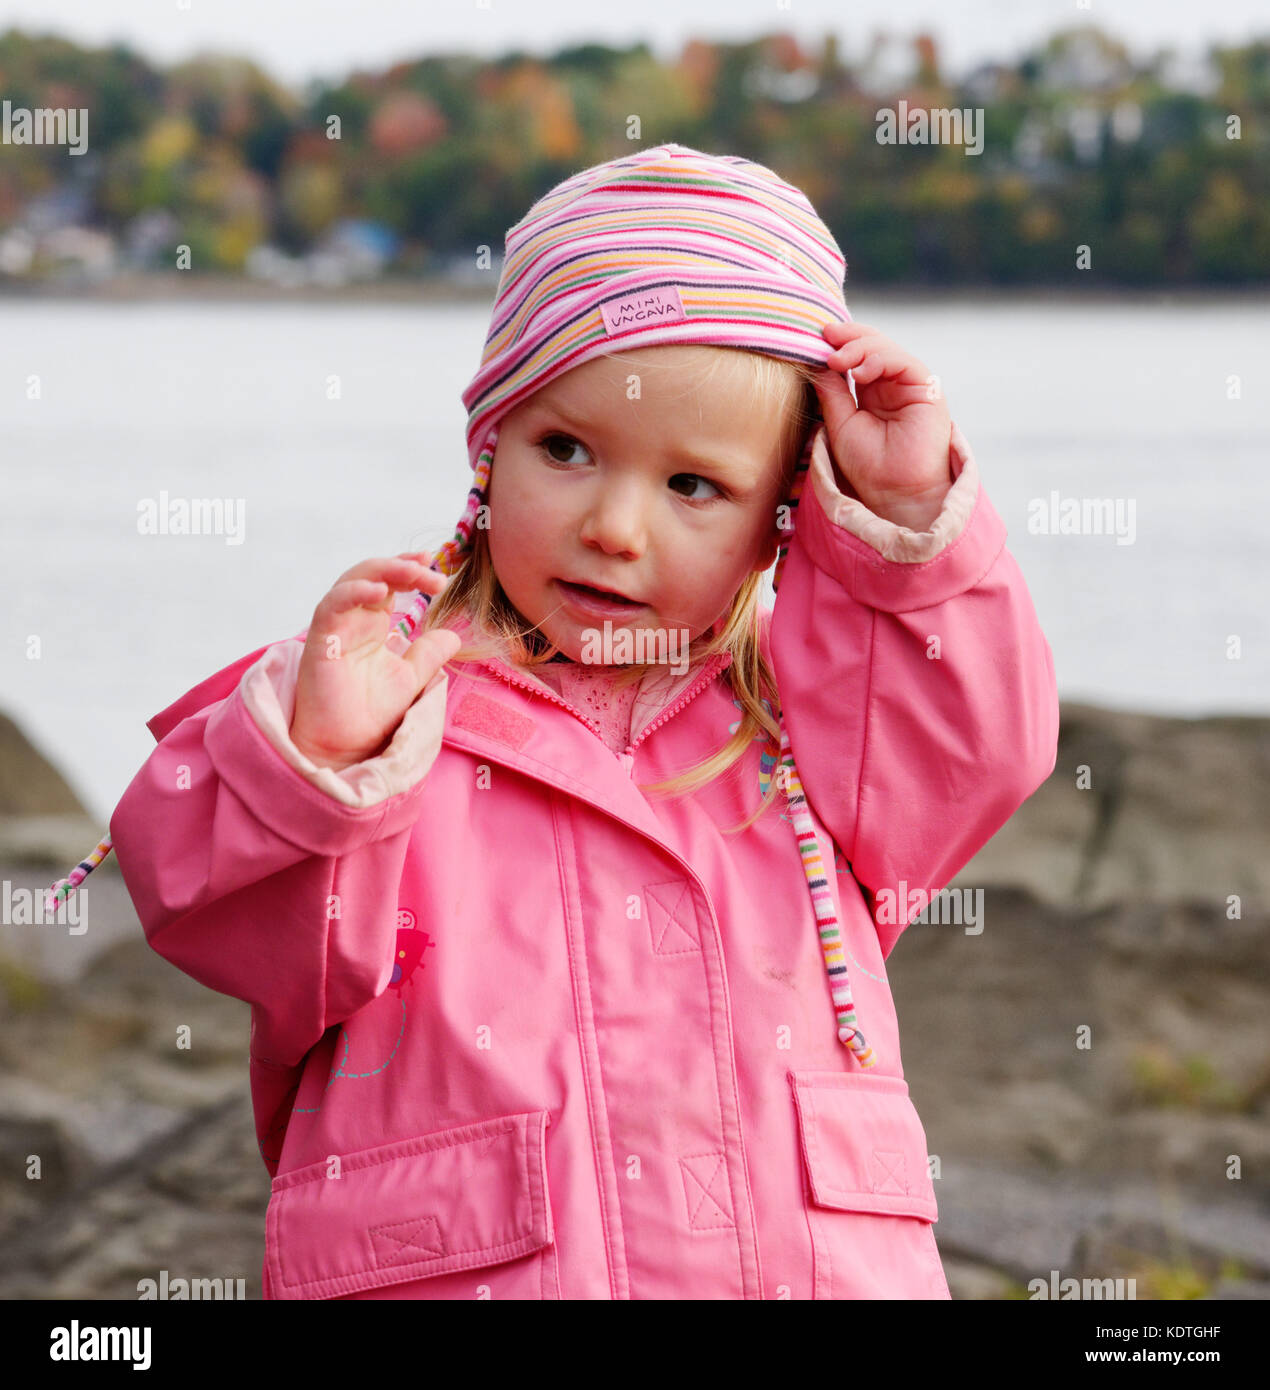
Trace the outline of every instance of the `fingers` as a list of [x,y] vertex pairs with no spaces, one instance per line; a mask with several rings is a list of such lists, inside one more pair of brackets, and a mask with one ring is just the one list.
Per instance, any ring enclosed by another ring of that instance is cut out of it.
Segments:
[[835,350],[825,364],[832,370],[843,371],[849,370],[857,381],[873,380],[885,370],[888,375],[894,375],[914,360],[890,340],[879,334],[864,334]]
[[[917,379],[924,381],[929,374],[924,364],[901,348],[892,340],[871,325],[859,322],[834,321],[822,326],[822,335],[835,349],[825,365],[835,370],[851,370],[854,379],[868,381],[882,375],[895,376],[901,363]],[[871,358],[877,359],[865,370],[865,365]]]
[[[435,595],[441,592],[449,582],[449,577],[429,568],[420,557],[420,553],[410,553],[392,557],[376,557],[362,561],[350,568],[332,587],[316,607],[310,629],[315,635],[323,636],[330,632],[339,616],[354,614],[359,610],[369,613],[388,613],[391,609],[391,598],[394,593],[416,588]],[[370,636],[372,629],[348,616],[340,626],[346,636],[359,640]]]
[[458,632],[443,628],[434,628],[424,632],[400,655],[414,668],[420,690],[428,683],[442,666],[454,656],[463,644]]
[[447,576],[428,567],[424,560],[425,553],[404,553],[394,557],[376,557],[359,562],[340,576],[340,581],[363,579],[380,580],[392,586],[391,592],[399,592],[408,587],[438,593],[449,581]]
[[845,376],[831,370],[819,372],[814,381],[814,386],[821,401],[826,423],[834,430],[854,415],[859,408]]
[[384,582],[364,580],[345,580],[337,582],[318,605],[318,612],[329,618],[358,607],[380,606],[390,591]]
[[853,320],[840,320],[826,323],[822,327],[822,334],[830,344],[840,345],[861,332],[874,333],[875,329],[868,325]]
[[849,372],[857,385],[866,385],[883,378],[900,385],[925,386],[931,378],[929,371],[918,359],[906,352],[890,339],[865,325],[852,324],[850,328],[857,331],[832,352],[825,365],[832,371]]

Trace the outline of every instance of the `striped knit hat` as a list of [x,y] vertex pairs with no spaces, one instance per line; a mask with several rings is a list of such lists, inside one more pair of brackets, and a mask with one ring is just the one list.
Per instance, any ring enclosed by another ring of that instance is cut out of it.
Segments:
[[[822,367],[833,350],[821,335],[822,324],[850,318],[843,296],[845,260],[834,238],[803,193],[767,168],[737,156],[711,155],[670,142],[576,172],[548,192],[506,234],[506,252],[480,367],[463,394],[469,462],[475,474],[454,538],[437,550],[431,567],[451,575],[465,562],[480,508],[486,504],[500,420],[556,377],[596,357],[652,346],[686,343],[744,349]],[[877,1060],[857,1025],[838,921],[828,883],[828,867],[816,837],[782,718],[780,744],[784,787],[810,894],[842,1043],[865,1069]],[[814,430],[803,449],[786,504],[792,522],[778,551],[772,586],[779,586],[816,435]],[[412,642],[432,596],[417,592],[396,629]],[[108,839],[51,892],[64,897],[109,850]]]

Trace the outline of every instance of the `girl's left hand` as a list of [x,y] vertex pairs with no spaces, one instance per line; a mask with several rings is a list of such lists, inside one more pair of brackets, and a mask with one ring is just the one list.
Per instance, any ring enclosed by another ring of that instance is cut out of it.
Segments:
[[[878,516],[916,531],[926,531],[933,522],[953,481],[949,465],[951,418],[936,376],[922,363],[872,327],[858,322],[836,321],[823,326],[822,335],[835,350],[816,380],[832,458],[861,501]],[[855,382],[858,400],[852,397],[847,372]]]

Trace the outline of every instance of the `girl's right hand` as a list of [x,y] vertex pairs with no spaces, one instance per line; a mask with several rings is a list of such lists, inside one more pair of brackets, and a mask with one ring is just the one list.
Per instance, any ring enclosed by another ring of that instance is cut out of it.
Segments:
[[393,558],[367,559],[346,571],[316,607],[301,656],[290,735],[297,748],[318,765],[339,770],[381,753],[422,689],[463,644],[458,634],[446,629],[429,629],[407,647],[398,633],[388,646],[384,644],[393,629],[391,595],[419,589],[432,594],[441,593],[449,578],[427,567],[417,554],[406,553]]

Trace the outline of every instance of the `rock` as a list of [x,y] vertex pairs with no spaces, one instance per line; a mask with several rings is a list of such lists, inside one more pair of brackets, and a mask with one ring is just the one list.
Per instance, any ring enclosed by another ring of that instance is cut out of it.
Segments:
[[[271,1179],[261,1160],[245,1086],[241,1088],[237,1102],[219,1124],[196,1131],[188,1141],[152,1169],[149,1181],[153,1189],[183,1200],[200,1211],[244,1212],[261,1220],[271,1195]],[[263,1226],[255,1233],[262,1241]]]
[[[67,1116],[65,1098],[20,1076],[3,1074],[0,1078],[0,1171],[6,1175],[6,1183],[38,1193],[46,1200],[56,1196],[91,1173],[93,1165],[90,1149],[85,1147],[74,1123]],[[25,1176],[32,1157],[39,1159],[40,1177],[31,1179]]]
[[941,1259],[953,1301],[971,1301],[1002,1300],[1020,1296],[1021,1286],[1006,1274],[990,1267],[951,1257]]
[[[1266,825],[1270,823],[1270,718],[1233,716],[1187,719],[1129,713],[1064,700],[1061,705],[1059,746],[1054,772],[954,880],[958,884],[999,884],[1027,888],[1039,903],[1090,908],[1129,903],[1191,903],[1224,912],[1228,895],[1239,895],[1247,905],[1270,899],[1270,854],[1266,853]],[[1089,789],[1077,788],[1080,767],[1089,768]]]
[[33,1084],[19,1076],[0,1077],[0,1153],[4,1160],[3,1172],[31,1181],[24,1176],[31,1156],[40,1159],[40,1190],[49,1198],[90,1177],[99,1168],[131,1157],[157,1137],[176,1128],[185,1116],[181,1110],[153,1105],[117,1094],[86,1101]]
[[170,1061],[147,1054],[130,1058],[127,1065],[127,1081],[130,1089],[141,1098],[154,1104],[188,1111],[192,1107],[200,1109],[215,1105],[243,1092],[248,1073],[246,1061],[238,1057],[218,1065],[193,1067],[181,1064],[177,1053]]
[[1251,1175],[1270,1172],[1270,1131],[1263,1120],[1240,1115],[1194,1112],[1177,1108],[1140,1110],[1116,1116],[1100,1126],[1088,1151],[1090,1172],[1128,1171],[1222,1192],[1225,1196],[1239,1193],[1244,1179],[1227,1178],[1232,1156],[1238,1159],[1242,1173]]
[[263,1223],[272,1185],[256,1150],[250,1100],[245,1094],[200,1113],[177,1132],[145,1146],[132,1161],[102,1171],[104,1180],[83,1184],[0,1243],[0,1298],[137,1298],[137,1281],[168,1271],[170,1278],[244,1278],[249,1296],[260,1297],[259,1269],[263,1255]]
[[[68,982],[89,974],[98,956],[117,941],[140,938],[141,932],[125,883],[109,857],[50,918],[41,909],[49,886],[67,872],[84,850],[83,844],[73,857],[40,867],[0,859],[0,895],[7,881],[11,908],[22,898],[26,910],[0,917],[0,954],[35,974],[41,981]],[[34,905],[42,905],[37,916]]]
[[1172,1224],[1119,1213],[1113,1210],[1107,1213],[1098,1225],[1084,1232],[1077,1241],[1074,1262],[1077,1277],[1120,1279],[1135,1278],[1138,1282],[1137,1297],[1158,1297],[1163,1281],[1172,1281],[1178,1291],[1195,1291],[1212,1286],[1219,1276],[1223,1258],[1211,1250],[1189,1246]]
[[87,819],[87,812],[65,779],[37,749],[9,716],[0,712],[0,817],[75,816]]
[[1221,1280],[1207,1293],[1201,1296],[1208,1300],[1256,1300],[1261,1301],[1270,1300],[1270,1281],[1238,1280]]
[[942,1256],[995,1268],[1022,1285],[1033,1277],[1047,1277],[1051,1268],[1073,1273],[1075,1245],[1081,1228],[1093,1219],[1100,1205],[1092,1194],[1074,1200],[1049,1183],[1022,1170],[945,1160],[935,1188],[939,1214],[935,1237]]
[[985,893],[985,931],[969,938],[956,929],[916,923],[908,928],[885,965],[900,1019],[904,1069],[933,1155],[1077,1169],[1091,1182],[1132,1172],[1167,1176],[1229,1195],[1224,1158],[1241,1155],[1245,1188],[1254,1200],[1270,1190],[1263,1156],[1270,1141],[1270,1062],[1264,1044],[1267,964],[1270,960],[1270,921],[1250,915],[1233,922],[1194,908],[1145,904],[1123,911],[1082,912],[1037,903],[1017,889],[989,888]]
[[233,1295],[241,1278],[246,1299],[261,1298],[261,1281],[263,1213],[242,1217],[218,1213],[204,1214],[175,1202],[158,1202],[152,1196],[137,1204],[131,1225],[107,1227],[96,1241],[46,1283],[14,1279],[12,1293],[5,1285],[6,1298],[111,1299],[137,1302],[142,1280],[160,1281],[166,1269],[168,1280],[219,1279],[223,1291]]
[[[102,836],[108,833],[108,826],[94,821],[85,814],[73,813],[61,815],[0,816],[0,859],[28,866],[40,866],[48,870],[49,883],[63,877],[92,851]],[[99,874],[119,874],[112,854],[93,871],[94,878]]]
[[1026,1155],[1047,1166],[1068,1167],[1079,1163],[1094,1140],[1100,1118],[1096,1108],[1069,1087],[1056,1080],[1022,1079],[993,1090],[993,1109],[999,1112],[998,1124],[1011,1127],[1014,1145]]
[[1243,1193],[1220,1202],[1209,1194],[1132,1179],[1091,1184],[1080,1171],[1051,1176],[997,1164],[944,1162],[936,1190],[939,1212],[937,1240],[942,1255],[994,1267],[1023,1284],[1056,1270],[1060,1277],[1115,1277],[1131,1270],[1133,1258],[1167,1261],[1211,1279],[1231,1260],[1239,1262],[1242,1277],[1270,1277],[1270,1212]]
[[186,1112],[171,1107],[159,1106],[121,1096],[112,1096],[96,1102],[65,1104],[65,1124],[94,1166],[105,1166],[133,1158],[158,1137],[173,1132],[186,1119]]

